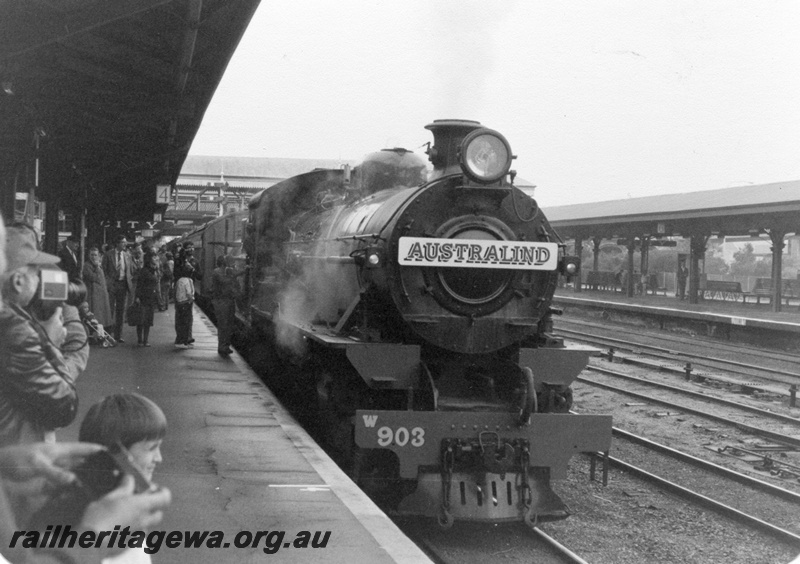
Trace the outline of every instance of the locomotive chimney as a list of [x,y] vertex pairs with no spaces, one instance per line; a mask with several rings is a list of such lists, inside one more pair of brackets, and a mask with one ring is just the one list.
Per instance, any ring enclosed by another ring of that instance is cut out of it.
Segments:
[[432,180],[450,174],[460,174],[461,170],[457,154],[461,144],[466,135],[472,131],[481,128],[481,124],[477,121],[467,120],[437,120],[424,127],[431,131],[434,137],[434,145],[427,150],[428,157],[434,168],[428,180]]

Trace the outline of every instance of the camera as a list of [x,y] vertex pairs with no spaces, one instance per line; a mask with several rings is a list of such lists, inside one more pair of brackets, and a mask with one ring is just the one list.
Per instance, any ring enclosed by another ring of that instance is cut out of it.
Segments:
[[38,295],[43,300],[56,300],[63,301],[67,300],[69,292],[69,280],[66,272],[59,270],[44,269],[40,271],[40,283]]
[[135,482],[135,493],[152,491],[156,488],[142,473],[131,460],[130,454],[122,445],[117,444],[121,451],[113,454],[108,451],[101,451],[89,456],[77,467],[72,470],[77,477],[77,481],[58,490],[32,517],[28,524],[30,529],[42,531],[49,525],[70,525],[74,527],[79,524],[87,506],[94,501],[106,495],[119,486],[125,474],[133,475]]
[[31,313],[41,320],[49,319],[58,307],[65,304],[77,307],[86,301],[87,289],[84,283],[79,280],[69,280],[67,273],[57,269],[41,269],[40,274],[40,283],[36,293],[28,308]]

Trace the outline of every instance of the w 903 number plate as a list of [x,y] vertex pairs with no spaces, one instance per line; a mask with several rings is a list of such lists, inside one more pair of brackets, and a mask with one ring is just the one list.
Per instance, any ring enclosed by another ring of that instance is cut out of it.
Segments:
[[410,430],[402,426],[395,429],[388,426],[382,426],[377,429],[377,442],[379,446],[386,447],[392,444],[401,447],[408,445],[415,447],[420,447],[424,445],[425,441],[424,437],[425,433],[424,429],[420,427],[415,427]]
[[[361,441],[356,441],[361,446],[376,446],[385,448],[390,446],[405,447],[422,447],[425,443],[425,429],[419,426],[409,427],[398,421],[392,421],[393,417],[384,412],[379,414],[358,412],[357,417],[357,434]],[[361,444],[362,440],[372,444]]]

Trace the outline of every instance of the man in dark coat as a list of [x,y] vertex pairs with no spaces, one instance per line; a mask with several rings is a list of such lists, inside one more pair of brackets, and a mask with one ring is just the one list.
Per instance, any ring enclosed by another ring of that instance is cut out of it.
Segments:
[[102,261],[102,267],[106,277],[107,287],[111,309],[114,313],[114,339],[119,343],[123,343],[122,332],[126,302],[129,296],[133,297],[134,292],[133,271],[133,260],[127,250],[127,241],[124,235],[119,235],[115,240],[115,247],[104,254]]
[[82,278],[82,270],[77,253],[79,242],[77,236],[71,235],[67,239],[58,254],[60,261],[59,265],[68,275],[70,280],[76,280]]

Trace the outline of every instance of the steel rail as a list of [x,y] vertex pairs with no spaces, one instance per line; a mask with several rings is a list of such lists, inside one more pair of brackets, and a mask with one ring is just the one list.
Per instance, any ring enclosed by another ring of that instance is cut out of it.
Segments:
[[800,447],[800,438],[797,438],[761,429],[739,422],[733,421],[729,419],[685,406],[680,406],[666,400],[662,400],[654,397],[627,390],[581,377],[576,380],[592,385],[655,403],[668,406],[673,407],[682,411],[717,421],[751,433],[760,436],[768,438],[784,444]]
[[[522,525],[526,534],[533,533],[535,537],[555,553],[554,559],[558,559],[571,564],[589,564],[588,562],[536,526],[530,527]],[[440,554],[440,550],[430,539],[413,535],[409,537],[421,547],[428,557],[436,564],[452,564],[452,560],[445,557]]]
[[712,509],[739,522],[763,531],[775,537],[796,547],[800,547],[800,535],[791,532],[734,508],[694,491],[646,471],[640,468],[613,457],[607,457],[612,465],[651,483]]
[[[800,380],[800,374],[779,369],[753,365],[716,357],[706,356],[702,357],[696,354],[677,351],[651,345],[616,338],[590,334],[573,330],[559,328],[557,333],[567,333],[579,336],[578,340],[585,340],[591,342],[601,341],[621,344],[630,347],[631,352],[635,352],[635,348],[651,351],[655,351],[667,355],[686,357],[692,359],[694,364],[711,368],[715,367],[702,363],[703,360],[765,373],[769,375],[773,374],[792,378],[796,380]],[[665,358],[651,352],[646,353],[659,358]],[[667,360],[675,360],[668,357]]]
[[[615,332],[622,334],[631,334],[638,337],[644,336],[649,338],[661,340],[679,347],[689,344],[696,346],[700,343],[715,347],[722,352],[726,350],[737,353],[747,353],[753,356],[757,356],[788,363],[800,363],[800,354],[782,350],[771,350],[744,344],[733,345],[710,338],[699,336],[693,336],[689,342],[677,334],[663,332],[653,333],[641,333],[641,328],[633,327],[639,331],[632,330],[631,326],[615,326]],[[598,330],[602,332],[608,330],[608,326],[592,323],[582,319],[567,316],[558,318],[558,323],[571,324]],[[570,331],[599,338],[604,338],[600,335],[580,332],[573,329],[564,329]],[[662,349],[670,351],[675,349]]]
[[590,366],[587,367],[588,370],[617,377],[631,381],[674,392],[684,394],[696,399],[709,400],[719,404],[749,412],[780,421],[788,424],[800,426],[800,419],[732,401],[696,392],[668,384],[648,380],[597,366]]
[[735,471],[656,442],[615,427],[612,430],[613,435],[655,451],[688,463],[709,472],[713,472],[726,478],[746,485],[787,501],[800,504],[800,494]]
[[588,564],[588,562],[544,532],[538,527],[531,527],[530,529],[536,536],[542,540],[552,548],[558,552],[558,554],[566,559],[570,562],[577,564]]

